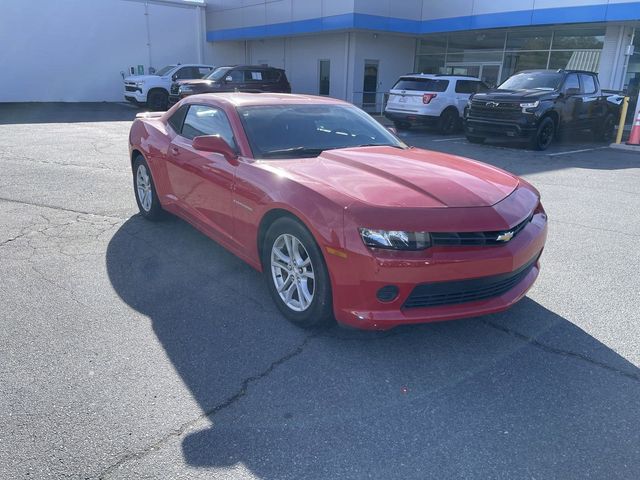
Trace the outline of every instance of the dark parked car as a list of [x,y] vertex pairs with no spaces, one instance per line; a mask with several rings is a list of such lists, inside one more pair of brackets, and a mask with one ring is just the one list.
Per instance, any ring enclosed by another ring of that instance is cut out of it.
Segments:
[[568,131],[591,130],[599,140],[610,141],[614,133],[616,121],[619,115],[619,106],[607,100],[608,95],[602,93],[597,76],[594,72],[572,70],[533,70],[520,72],[512,76],[496,89],[485,93],[478,93],[472,96],[465,111],[465,131],[469,142],[482,143],[487,137],[504,136],[525,139],[529,141],[531,148],[538,150],[545,150],[555,138]]
[[265,66],[255,66],[241,65],[239,66],[222,66],[215,69],[212,73],[201,79],[193,80],[177,81],[172,84],[170,95],[170,102],[175,103],[183,98],[194,94],[236,91],[249,92],[291,93],[291,87],[283,69]]

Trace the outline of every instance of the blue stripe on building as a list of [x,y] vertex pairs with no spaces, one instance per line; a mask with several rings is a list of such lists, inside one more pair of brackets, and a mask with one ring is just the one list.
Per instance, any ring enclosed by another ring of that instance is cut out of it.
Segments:
[[552,24],[594,22],[634,20],[640,20],[640,2],[608,4],[515,11],[428,20],[415,20],[355,13],[351,13],[310,19],[256,26],[208,31],[207,41],[227,41],[274,37],[345,30],[372,30],[392,33],[415,34],[422,34],[465,30]]

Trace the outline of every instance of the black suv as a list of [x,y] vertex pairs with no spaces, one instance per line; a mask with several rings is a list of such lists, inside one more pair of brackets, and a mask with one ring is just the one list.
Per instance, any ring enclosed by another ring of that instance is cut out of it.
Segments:
[[594,72],[572,70],[531,70],[520,72],[512,76],[496,89],[485,93],[478,93],[472,96],[465,110],[464,120],[466,136],[471,143],[482,143],[486,137],[504,136],[529,140],[530,147],[537,150],[545,150],[556,137],[568,131],[591,130],[599,140],[608,141],[612,139],[615,128],[615,122],[619,115],[619,107],[611,102],[607,101],[607,95],[602,94],[597,76]]
[[172,84],[170,95],[170,102],[175,103],[181,99],[194,94],[237,91],[248,92],[260,92],[291,93],[291,88],[284,70],[266,66],[252,66],[243,65],[239,66],[222,66],[217,68],[203,79],[178,81]]

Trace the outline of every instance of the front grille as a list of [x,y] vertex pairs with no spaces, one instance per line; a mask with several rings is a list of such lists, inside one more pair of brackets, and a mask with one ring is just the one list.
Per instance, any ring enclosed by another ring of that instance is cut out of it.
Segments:
[[[431,233],[431,244],[434,246],[477,246],[502,245],[511,240],[531,222],[533,215],[532,213],[529,217],[511,229],[502,231],[478,232],[441,232]],[[497,239],[509,233],[512,234],[508,240]]]
[[540,252],[527,264],[514,271],[498,275],[468,280],[464,280],[421,284],[415,287],[403,305],[404,309],[431,307],[458,304],[483,300],[502,295],[514,287],[524,279],[534,266],[540,255]]
[[127,85],[125,87],[125,91],[130,92],[136,92],[138,90],[135,86],[131,86]]
[[495,119],[500,120],[514,120],[522,117],[522,110],[519,103],[511,102],[495,101],[497,102],[478,100],[472,100],[468,115],[470,117],[478,117]]

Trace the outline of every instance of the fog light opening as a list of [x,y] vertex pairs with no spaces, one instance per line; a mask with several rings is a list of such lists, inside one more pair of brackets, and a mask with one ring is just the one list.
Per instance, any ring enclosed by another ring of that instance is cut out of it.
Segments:
[[394,300],[398,297],[399,291],[398,287],[394,285],[386,285],[378,290],[376,295],[377,299],[381,302],[386,303],[390,302]]

